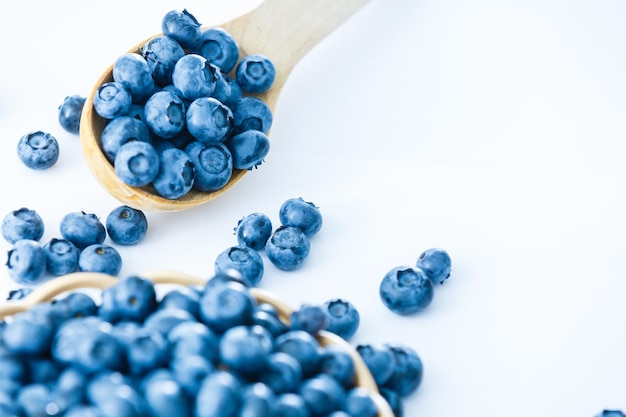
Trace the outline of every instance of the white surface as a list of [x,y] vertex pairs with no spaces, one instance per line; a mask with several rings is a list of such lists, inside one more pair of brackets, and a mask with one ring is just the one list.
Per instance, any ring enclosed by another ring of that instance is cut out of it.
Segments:
[[[314,50],[296,68],[279,101],[271,136],[272,148],[265,164],[250,174],[228,194],[203,207],[180,213],[148,213],[149,233],[141,245],[120,249],[124,262],[123,275],[161,267],[209,277],[216,254],[236,243],[232,228],[243,215],[260,210],[277,222],[278,208],[286,198],[301,196],[321,207],[325,222],[322,231],[313,238],[310,258],[298,272],[280,272],[268,263],[262,286],[294,304],[346,297],[358,307],[363,321],[353,343],[399,342],[413,346],[423,359],[426,374],[418,392],[405,400],[406,417],[593,416],[604,408],[626,408],[626,352],[624,295],[626,291],[626,162],[626,3],[620,0],[438,1],[371,0],[367,6]],[[105,217],[118,203],[95,182],[82,157],[78,137],[65,133],[58,124],[56,110],[66,95],[87,93],[102,70],[131,45],[160,30],[160,17],[181,2],[110,0],[107,9],[80,1],[37,1],[1,2],[0,13],[3,64],[0,69],[1,214],[24,206],[38,211],[48,226],[43,241],[59,235],[58,224],[64,213],[81,210]],[[433,303],[424,313],[399,318],[385,309],[377,297],[380,278],[395,265],[414,263],[421,250],[439,245],[450,252],[454,266],[450,280],[437,289]],[[33,130],[51,131],[61,143],[61,157],[56,166],[45,172],[28,171],[17,159],[15,148],[20,135]],[[187,1],[184,5],[205,24],[221,23],[260,2]],[[14,286],[4,272],[0,281],[3,293]]]

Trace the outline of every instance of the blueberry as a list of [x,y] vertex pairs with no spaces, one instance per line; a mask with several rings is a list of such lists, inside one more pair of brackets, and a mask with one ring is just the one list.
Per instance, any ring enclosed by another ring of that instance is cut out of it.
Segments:
[[45,278],[46,266],[46,256],[43,247],[37,242],[32,240],[24,239],[16,242],[8,252],[7,266],[9,275],[15,282],[26,285],[39,283]]
[[438,248],[432,248],[423,252],[417,259],[416,266],[422,270],[434,284],[442,284],[450,276],[451,266],[451,260],[449,254],[444,249]]
[[423,378],[423,365],[421,359],[415,350],[407,346],[398,344],[388,344],[389,348],[393,352],[395,363],[394,370],[389,380],[382,386],[394,391],[403,398],[417,390]]
[[98,115],[105,119],[114,119],[114,118],[126,115],[130,112],[132,104],[132,96],[130,90],[123,84],[119,82],[110,81],[99,86],[93,98],[93,103],[94,109]]
[[281,206],[279,210],[279,218],[282,224],[286,226],[298,227],[305,235],[309,237],[319,232],[322,226],[323,221],[321,213],[318,207],[311,202],[308,202],[300,197],[298,198],[291,198],[285,201]]
[[[404,417],[404,405],[402,401],[402,397],[398,395],[395,391],[384,387],[379,389],[380,393],[383,398],[389,405],[395,417]],[[623,417],[621,416],[614,416],[617,417]]]
[[77,270],[80,251],[71,241],[64,239],[53,238],[43,246],[46,257],[46,271],[55,276],[59,276],[68,274]]
[[185,310],[173,308],[159,308],[149,315],[143,322],[143,330],[150,332],[156,332],[166,337],[172,329],[183,323],[192,322],[196,321],[195,317],[189,312]]
[[234,133],[240,133],[247,130],[257,130],[267,134],[272,126],[273,120],[273,116],[270,108],[264,101],[256,97],[250,96],[245,96],[236,101],[233,106],[233,113]]
[[339,336],[346,340],[350,339],[357,331],[360,323],[360,315],[354,305],[347,300],[339,298],[326,301],[323,305],[323,309],[326,315],[327,321],[324,329],[338,335]]
[[121,245],[134,245],[140,242],[146,236],[148,225],[147,219],[143,211],[126,205],[122,205],[117,207],[109,213],[106,219],[105,226],[108,235],[114,243]]
[[232,281],[224,281],[219,283],[207,285],[201,298],[200,303],[200,312],[203,322],[216,332],[221,333],[236,325],[246,325],[250,323],[252,318],[255,302],[248,288],[244,285],[240,283]]
[[259,381],[267,385],[274,393],[279,394],[295,391],[302,380],[302,368],[298,361],[293,356],[283,352],[275,352],[268,355],[264,368],[259,376]]
[[173,378],[156,378],[148,380],[143,389],[148,408],[151,412],[150,416],[157,417],[170,417],[176,415],[184,417],[191,415],[191,404],[179,383]]
[[105,371],[90,379],[86,387],[86,396],[88,403],[94,404],[98,409],[102,417],[137,417],[150,415],[144,396],[130,378],[117,372]]
[[188,312],[194,317],[199,318],[199,302],[200,296],[197,291],[187,287],[182,287],[173,289],[165,294],[161,299],[159,304],[159,308],[175,308],[184,310]]
[[6,300],[18,300],[23,299],[29,295],[33,290],[32,288],[22,287],[21,288],[10,290],[7,296]]
[[280,318],[277,312],[273,313],[261,308],[257,307],[254,311],[252,317],[252,323],[261,326],[265,328],[271,333],[273,337],[277,337],[279,335],[284,333],[289,330],[289,326],[284,322]]
[[177,199],[188,193],[192,188],[194,181],[194,170],[192,161],[184,151],[177,148],[164,150],[160,155],[159,160],[159,171],[152,183],[157,193],[162,197],[169,199]]
[[59,107],[58,120],[62,128],[71,133],[75,134],[79,133],[80,121],[86,98],[80,95],[72,95],[65,98]]
[[206,325],[202,323],[193,321],[188,321],[177,325],[166,335],[171,348],[171,354],[172,358],[179,358],[195,356],[200,356],[216,363],[219,358],[219,353],[220,335],[212,330]]
[[148,185],[156,178],[159,173],[160,167],[160,159],[159,155],[151,143],[140,141],[132,141],[124,144],[117,151],[114,161],[114,170],[119,179],[126,184],[137,187]]
[[384,305],[393,312],[400,315],[406,315],[414,313],[427,307],[432,301],[434,294],[433,284],[422,270],[416,267],[408,266],[400,266],[391,269],[382,279],[379,290],[380,297]]
[[194,100],[198,98],[211,96],[215,88],[217,80],[219,76],[219,70],[216,66],[211,64],[207,59],[200,55],[194,54],[188,54],[178,60],[174,67],[172,75],[172,82],[175,88],[180,92],[182,97],[189,100]]
[[357,345],[356,349],[367,367],[378,386],[384,385],[390,378],[394,371],[395,365],[395,356],[388,345],[378,346],[370,344]]
[[20,208],[20,209],[12,211],[3,218],[1,228],[3,237],[10,243],[14,243],[22,239],[27,239],[37,241],[41,239],[44,233],[45,226],[43,221],[39,214],[34,210],[26,208]]
[[317,373],[321,358],[321,348],[318,341],[310,334],[302,330],[291,330],[275,338],[275,352],[282,352],[292,356],[299,362],[302,369],[303,378],[306,378]]
[[80,253],[78,261],[79,270],[85,272],[98,272],[114,276],[118,275],[122,267],[122,259],[118,251],[111,246],[103,244],[93,244],[83,249]]
[[143,103],[155,92],[156,88],[151,71],[144,57],[138,53],[130,52],[118,57],[114,62],[112,70],[113,81],[124,84],[129,90],[131,94],[133,103]]
[[241,406],[241,399],[239,391],[243,383],[231,373],[225,370],[216,370],[204,379],[196,397],[195,410],[194,417],[236,417]]
[[626,415],[620,410],[611,410],[605,409],[600,413],[595,416],[598,417],[625,417]]
[[240,274],[243,281],[247,286],[257,286],[263,278],[264,268],[263,260],[258,252],[246,246],[237,245],[229,248],[219,254],[215,261],[215,270],[216,274],[228,273],[231,270],[235,270]]
[[272,352],[274,339],[268,331],[261,326],[251,326],[239,325],[231,328],[224,332],[219,345],[220,358],[221,362],[231,369],[244,375],[255,376],[264,368],[268,355]]
[[154,369],[165,366],[168,360],[168,345],[166,339],[158,332],[154,332],[142,327],[139,331],[131,335],[130,339],[123,345],[128,359],[128,369],[130,374],[137,375],[144,375]]
[[287,392],[277,396],[274,409],[274,417],[311,417],[312,415],[303,397],[297,393],[291,392]]
[[200,43],[201,37],[201,26],[197,19],[185,9],[180,10],[172,10],[165,14],[162,20],[161,25],[163,34],[177,41],[183,48],[188,49],[195,48]]
[[336,345],[328,345],[323,348],[321,355],[320,366],[319,372],[322,374],[327,374],[336,380],[344,387],[348,387],[353,386],[355,380],[356,372],[353,359],[350,353],[345,349]]
[[105,227],[100,220],[95,214],[82,211],[80,212],[72,212],[68,213],[61,219],[60,226],[60,232],[63,238],[69,241],[81,250],[93,244],[99,244],[103,243],[106,237],[106,231]]
[[201,37],[200,44],[197,49],[199,54],[203,56],[216,65],[225,73],[229,73],[235,66],[239,58],[239,47],[234,37],[228,32],[221,28],[214,27],[206,29],[201,33]]
[[179,96],[172,92],[168,91],[158,91],[151,96],[144,105],[144,113],[143,120],[153,133],[163,138],[171,138],[177,136],[185,128],[186,108],[184,102]]
[[128,142],[135,141],[140,141],[150,143],[152,142],[150,131],[146,124],[142,120],[128,116],[120,116],[109,121],[105,126],[100,137],[100,145],[105,155],[110,162],[114,162],[116,154],[121,146]]
[[259,54],[252,54],[242,58],[236,68],[236,80],[244,91],[251,93],[261,93],[266,91],[272,86],[276,76],[276,70],[271,60],[264,56]]
[[22,388],[18,394],[16,400],[19,409],[23,410],[23,415],[30,417],[33,416],[42,416],[49,415],[48,410],[56,406],[52,401],[50,389],[46,384],[37,384],[33,383]]
[[362,387],[354,387],[347,391],[345,401],[344,410],[350,415],[364,417],[376,417],[378,414],[378,408],[372,397],[366,389]]
[[254,382],[245,386],[241,394],[242,402],[240,413],[240,416],[251,417],[264,417],[273,415],[273,407],[275,400],[275,393],[266,385],[260,382]]
[[232,109],[243,96],[243,92],[241,88],[238,84],[235,79],[224,73],[220,69],[219,76],[216,80],[216,84],[213,92],[211,96],[215,98],[228,107]]
[[215,371],[215,368],[210,360],[201,355],[184,355],[182,356],[175,356],[170,365],[175,379],[187,395],[192,398],[196,397],[203,381],[207,376]]
[[302,397],[314,416],[325,416],[334,411],[342,409],[346,396],[344,388],[333,378],[325,374],[319,374],[305,380],[301,385],[298,392]]
[[225,142],[233,157],[233,165],[235,169],[249,170],[262,164],[269,151],[270,145],[268,137],[263,132],[252,130],[248,130],[228,138]]
[[186,54],[180,43],[179,43],[171,37],[162,35],[164,36],[157,36],[147,41],[142,48],[141,53],[149,67],[156,84],[162,86],[171,84],[172,80],[172,74],[175,63]]
[[77,317],[83,317],[92,316],[97,314],[97,306],[94,300],[87,294],[79,292],[72,292],[62,298],[56,299],[53,304],[55,306],[64,310],[67,319]]
[[275,230],[266,243],[265,251],[268,258],[276,267],[282,270],[289,271],[294,270],[300,267],[308,256],[310,251],[310,243],[308,237],[298,228],[287,226],[280,226]]
[[264,249],[267,241],[272,233],[272,223],[269,217],[262,213],[257,212],[246,216],[239,221],[235,229],[237,240],[240,245],[244,245],[251,248],[251,249],[259,251]]
[[17,146],[17,153],[19,158],[26,167],[36,170],[45,170],[55,165],[59,158],[60,150],[56,138],[49,134],[41,131],[36,131],[25,134],[21,137]]
[[124,320],[141,322],[157,308],[157,303],[156,292],[153,283],[147,279],[133,275],[120,279],[117,283],[112,286],[107,288],[102,291],[102,301],[99,308],[98,314],[107,321],[113,323]]
[[212,97],[200,97],[191,102],[186,114],[186,125],[189,132],[194,138],[204,143],[217,143],[222,142],[231,131],[233,124],[233,116],[232,111],[218,100]]
[[298,309],[294,310],[290,316],[290,322],[292,330],[303,330],[313,335],[315,335],[326,326],[327,320],[325,312],[319,305],[302,304]]
[[205,144],[199,141],[193,141],[184,148],[192,162],[194,167],[194,181],[193,188],[200,191],[205,192],[215,191],[224,187],[228,182],[232,176],[233,168],[233,162],[231,153],[223,143],[211,144]]
[[54,330],[49,319],[42,316],[34,314],[22,313],[13,316],[13,320],[4,330],[2,334],[2,340],[5,347],[13,354],[28,355],[36,355],[45,353],[49,350],[54,336]]

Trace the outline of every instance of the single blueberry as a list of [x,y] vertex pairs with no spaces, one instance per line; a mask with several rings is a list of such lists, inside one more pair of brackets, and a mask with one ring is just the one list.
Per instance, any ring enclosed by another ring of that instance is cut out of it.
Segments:
[[218,143],[224,141],[232,129],[233,123],[233,116],[232,111],[218,100],[212,97],[200,97],[191,102],[186,114],[186,125],[189,132],[194,138],[203,143]]
[[162,138],[171,138],[176,136],[181,133],[185,126],[186,114],[186,107],[182,99],[174,93],[169,91],[158,91],[151,96],[144,105],[144,113],[143,120],[153,133]]
[[72,95],[65,98],[58,109],[58,121],[62,128],[71,133],[75,134],[79,133],[80,121],[82,115],[82,111],[86,100],[85,96],[77,95]]
[[417,259],[416,266],[422,270],[434,284],[442,284],[450,276],[451,268],[451,260],[449,254],[444,249],[438,248],[432,248],[423,252]]
[[23,135],[18,142],[17,149],[17,153],[19,158],[26,167],[36,170],[45,170],[55,165],[59,158],[60,150],[56,138],[49,134],[41,131],[35,131]]
[[292,330],[303,330],[313,335],[315,335],[326,326],[327,320],[326,313],[321,307],[317,305],[304,304],[290,314],[290,322]]
[[141,53],[148,65],[151,71],[154,80],[157,85],[162,86],[170,85],[172,81],[172,74],[175,63],[186,54],[183,47],[175,40],[171,37],[163,35],[157,36],[147,41],[142,48]]
[[172,10],[166,13],[163,18],[161,24],[162,31],[164,35],[168,36],[178,42],[184,49],[191,49],[197,47],[201,39],[201,25],[195,17],[185,9],[180,10]]
[[154,332],[142,327],[139,331],[131,335],[129,340],[124,343],[124,347],[128,361],[128,370],[131,375],[144,375],[153,370],[165,366],[169,360],[168,351],[168,345],[166,339],[158,332]]
[[101,317],[109,322],[114,323],[124,320],[141,322],[157,308],[157,304],[156,291],[153,284],[150,280],[137,276],[133,275],[120,279],[117,283],[110,287],[106,288],[102,291],[102,300],[98,312]]
[[245,386],[241,394],[242,402],[240,412],[240,416],[251,417],[265,417],[273,415],[273,408],[275,401],[275,394],[266,384],[259,382],[254,382]]
[[322,306],[327,318],[326,324],[324,329],[338,335],[348,341],[356,332],[360,324],[360,315],[354,305],[347,300],[339,298],[326,301]]
[[417,390],[420,385],[423,378],[423,364],[420,357],[415,350],[408,346],[399,344],[388,344],[389,349],[393,352],[395,362],[394,371],[389,379],[383,386],[396,392],[402,397],[405,397]]
[[86,247],[80,253],[78,261],[78,267],[80,271],[87,272],[97,272],[115,276],[117,276],[121,270],[122,266],[122,259],[119,253],[114,247],[104,244],[94,244]]
[[223,281],[212,284],[207,284],[200,300],[200,312],[203,322],[216,332],[221,333],[237,325],[248,325],[251,321],[255,303],[254,299],[251,294],[248,287],[241,283],[233,281]]
[[263,132],[254,130],[248,130],[227,138],[225,142],[233,157],[233,168],[244,170],[249,170],[262,164],[270,149],[270,143],[268,138]]
[[172,360],[169,365],[172,370],[175,379],[187,395],[192,398],[196,397],[203,381],[207,376],[215,371],[215,367],[211,361],[202,355],[184,355],[182,356],[175,356]]
[[251,54],[242,58],[236,68],[236,80],[244,91],[251,93],[261,93],[267,91],[273,85],[276,75],[276,70],[271,60],[265,56],[258,54]]
[[156,178],[159,173],[161,160],[157,152],[151,143],[139,141],[133,141],[123,144],[117,151],[114,161],[114,170],[119,179],[126,184],[137,187],[148,185]]
[[319,370],[320,374],[326,374],[332,377],[340,383],[344,387],[351,387],[354,383],[356,375],[356,371],[353,358],[347,350],[339,346],[330,344],[322,348]]
[[106,237],[106,231],[105,226],[95,214],[82,211],[80,212],[70,212],[63,216],[60,223],[60,232],[63,238],[69,241],[81,250],[92,244],[99,244],[103,243]]
[[43,354],[49,350],[54,336],[54,329],[49,320],[43,316],[34,314],[21,313],[13,316],[13,320],[4,330],[2,334],[2,342],[9,352],[20,355],[36,355]]
[[287,392],[277,396],[274,409],[274,417],[311,417],[312,415],[303,397],[295,392]]
[[387,345],[378,346],[370,344],[359,344],[356,348],[375,381],[378,387],[384,385],[390,378],[394,371],[395,365],[395,357],[390,347]]
[[310,242],[308,238],[300,229],[289,226],[279,226],[272,234],[268,240],[265,247],[265,251],[268,258],[276,267],[282,270],[289,271],[294,270],[300,267],[308,256],[310,251]]
[[323,221],[321,213],[319,209],[314,203],[306,201],[300,197],[298,198],[291,198],[285,201],[281,206],[279,210],[279,219],[283,225],[296,227],[302,230],[305,235],[309,237],[319,232],[322,226]]
[[126,115],[130,112],[132,104],[132,96],[130,91],[123,83],[111,81],[112,82],[107,82],[99,86],[93,98],[93,103],[94,109],[98,115],[105,119],[114,119],[114,118]]
[[219,358],[219,352],[220,336],[203,323],[194,321],[187,321],[189,322],[180,323],[170,330],[167,336],[172,358],[196,356],[201,356],[209,360],[213,363],[217,362]]
[[172,377],[168,378],[156,378],[148,380],[144,385],[143,390],[148,407],[153,417],[170,417],[175,415],[185,417],[191,415],[192,404],[189,400],[180,384]]
[[146,216],[143,211],[126,205],[122,205],[117,207],[109,213],[106,219],[105,226],[108,235],[114,243],[121,245],[134,245],[140,242],[145,236],[147,232],[148,224]]
[[184,149],[193,163],[194,171],[194,181],[193,188],[199,191],[206,192],[215,191],[224,187],[228,182],[232,176],[233,168],[233,162],[231,153],[223,143],[211,144],[206,144],[196,140],[187,145]]
[[216,84],[213,92],[210,96],[215,98],[228,107],[232,109],[237,102],[242,98],[243,92],[241,88],[234,79],[220,70],[219,75],[216,80]]
[[197,395],[195,405],[195,417],[236,417],[241,406],[241,398],[239,390],[241,389],[242,382],[230,372],[225,370],[217,370],[204,378]]
[[274,339],[266,329],[261,326],[251,326],[239,325],[231,328],[226,331],[221,338],[219,348],[221,362],[230,369],[247,376],[257,376],[265,366],[268,356],[273,350],[273,345]]
[[156,88],[151,71],[144,57],[138,53],[129,52],[122,55],[115,60],[112,70],[113,81],[123,84],[128,88],[131,94],[133,103],[143,103],[155,92]]
[[346,398],[346,393],[344,388],[333,378],[326,374],[319,374],[309,378],[304,381],[299,388],[299,393],[302,397],[314,416],[325,416],[334,411],[342,409]]
[[349,415],[364,417],[374,417],[378,416],[378,408],[376,403],[370,394],[365,388],[357,386],[352,388],[347,391],[345,400],[344,409]]
[[97,306],[93,298],[84,293],[78,292],[72,292],[65,296],[66,297],[56,299],[53,303],[55,306],[66,310],[64,315],[68,318],[93,316],[97,314]]
[[185,310],[174,308],[160,308],[160,307],[148,316],[143,323],[143,330],[149,332],[155,332],[159,333],[165,337],[168,337],[169,332],[182,323],[191,322],[195,322],[196,318],[189,312]]
[[238,245],[229,248],[220,253],[216,258],[215,263],[215,270],[216,274],[226,274],[233,269],[240,274],[243,281],[247,286],[257,286],[263,278],[264,268],[263,260],[258,252],[246,246]]
[[120,116],[109,121],[105,126],[100,137],[100,145],[105,155],[110,162],[114,162],[116,154],[121,146],[128,142],[139,141],[150,143],[152,142],[150,131],[146,124],[142,120],[128,116]]
[[175,308],[184,310],[188,312],[196,318],[199,318],[199,303],[200,295],[197,291],[188,287],[179,287],[167,292],[161,299],[159,304],[159,308]]
[[200,44],[197,49],[198,53],[206,58],[221,69],[225,73],[229,73],[235,66],[239,58],[239,47],[234,37],[228,32],[222,28],[214,27],[203,30],[201,34]]
[[252,323],[261,326],[265,328],[271,333],[274,338],[288,331],[290,327],[283,321],[282,321],[277,312],[271,312],[257,306],[256,307],[252,316]]
[[64,239],[53,238],[43,246],[46,257],[46,271],[55,276],[59,276],[68,274],[77,270],[80,251],[71,241]]
[[32,240],[24,239],[16,242],[8,252],[7,266],[9,275],[16,283],[27,285],[39,283],[45,278],[46,266],[46,256],[43,247],[37,242]]
[[379,294],[383,303],[388,309],[397,314],[402,315],[412,314],[425,308],[431,303],[434,296],[434,288],[432,282],[422,270],[416,267],[408,266],[400,266],[391,269],[382,279],[379,289]]
[[293,356],[283,352],[274,352],[268,355],[264,368],[259,376],[259,381],[267,385],[274,393],[279,394],[287,392],[294,392],[300,384],[302,380],[302,369],[300,363]]
[[246,96],[241,98],[232,105],[234,129],[234,133],[240,133],[247,130],[257,130],[267,134],[272,126],[273,120],[272,112],[269,106],[262,100],[253,96]]
[[250,247],[251,249],[259,251],[264,249],[267,241],[271,235],[273,228],[271,220],[267,215],[258,212],[247,215],[238,221],[235,231],[238,243]]
[[34,210],[26,208],[22,208],[10,212],[3,218],[1,227],[2,235],[8,242],[13,244],[19,240],[24,239],[39,241],[43,236],[45,228],[43,220],[39,214]]
[[192,161],[189,157],[183,150],[176,148],[172,148],[162,152],[159,157],[159,170],[155,178],[153,179],[152,184],[159,195],[167,199],[177,199],[188,193],[192,188],[194,181],[194,169]]
[[310,334],[302,330],[291,330],[279,336],[275,340],[275,352],[282,352],[292,356],[299,362],[304,379],[310,377],[318,372],[321,359],[321,348],[317,339]]
[[217,80],[219,76],[219,68],[211,64],[207,59],[200,55],[194,54],[188,54],[178,60],[174,67],[172,75],[172,83],[177,90],[180,91],[182,97],[189,100],[194,100],[198,98],[211,96],[215,88]]

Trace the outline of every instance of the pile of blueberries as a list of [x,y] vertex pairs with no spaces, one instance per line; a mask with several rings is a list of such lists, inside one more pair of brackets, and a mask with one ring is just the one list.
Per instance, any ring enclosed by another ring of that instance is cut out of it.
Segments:
[[249,170],[262,164],[270,146],[267,135],[272,123],[272,112],[268,105],[255,95],[266,91],[272,86],[276,76],[276,70],[270,59],[260,54],[250,54],[241,58],[238,44],[230,33],[220,28],[202,29],[195,17],[186,10],[174,10],[163,16],[162,25],[163,34],[152,38],[143,45],[140,51],[122,54],[114,63],[112,70],[112,80],[101,85],[93,96],[94,111],[107,122],[100,136],[100,146],[119,178],[128,185],[138,187],[152,185],[157,194],[168,199],[180,199],[192,189],[202,192],[211,192],[221,189],[229,182],[234,169]]
[[[321,345],[316,337],[321,319],[303,306],[285,320],[272,304],[257,302],[246,284],[234,276],[217,275],[202,286],[181,286],[160,295],[150,280],[135,275],[122,278],[112,286],[101,291],[98,298],[76,291],[49,302],[45,302],[0,322],[0,414],[8,416],[125,417],[146,416],[245,417],[374,417],[378,415],[377,403],[364,388],[355,385],[356,368],[350,353],[337,345]],[[422,365],[416,353],[408,347],[389,344],[379,348],[364,345],[358,348],[381,386],[380,391],[398,417],[403,415],[401,398],[415,390],[421,381]]]
[[9,212],[2,220],[1,229],[2,235],[12,246],[8,253],[7,266],[10,277],[16,282],[27,286],[11,296],[18,298],[28,292],[27,287],[37,284],[50,277],[65,275],[77,271],[105,273],[111,275],[118,275],[122,266],[122,259],[117,249],[104,242],[107,236],[117,245],[127,246],[136,244],[143,239],[147,231],[147,218],[142,211],[123,205],[115,208],[108,215],[104,224],[96,214],[81,211],[68,213],[61,220],[59,228],[60,234],[59,238],[53,238],[44,244],[40,243],[45,227],[42,217],[34,210],[23,208]]

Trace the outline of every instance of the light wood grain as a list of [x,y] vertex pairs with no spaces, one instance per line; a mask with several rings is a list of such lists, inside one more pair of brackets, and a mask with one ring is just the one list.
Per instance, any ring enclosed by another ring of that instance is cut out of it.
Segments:
[[[369,0],[266,0],[255,9],[231,21],[218,25],[232,34],[239,44],[241,57],[253,53],[263,54],[271,60],[276,68],[276,78],[274,84],[268,91],[257,96],[265,101],[274,112],[281,91],[293,68],[310,50],[364,5]],[[245,176],[248,170],[234,170],[232,177],[225,187],[213,192],[199,192],[194,189],[180,199],[172,200],[160,197],[151,186],[138,188],[127,185],[117,177],[113,168],[100,149],[100,135],[106,123],[93,109],[93,97],[100,85],[112,80],[112,64],[96,81],[85,103],[80,124],[80,137],[84,156],[91,171],[102,187],[121,202],[135,208],[147,211],[182,211],[208,202],[228,191]],[[129,51],[137,52],[146,41],[160,34],[156,34],[133,46]]]

